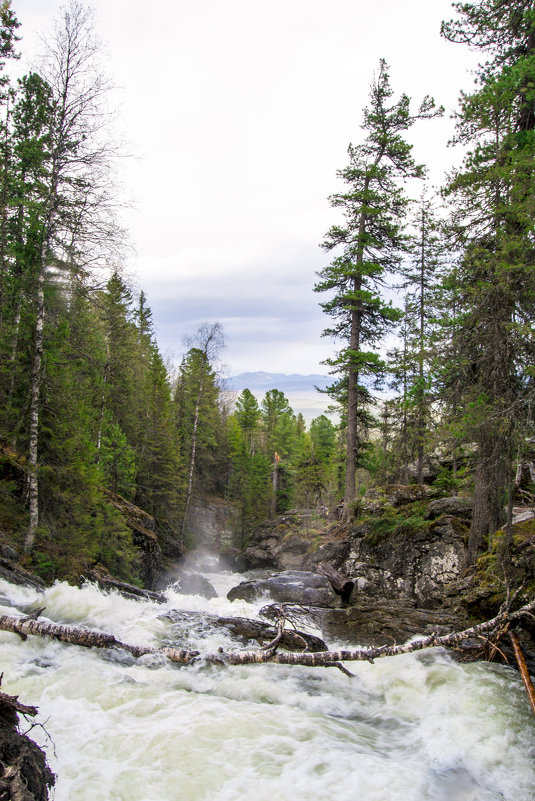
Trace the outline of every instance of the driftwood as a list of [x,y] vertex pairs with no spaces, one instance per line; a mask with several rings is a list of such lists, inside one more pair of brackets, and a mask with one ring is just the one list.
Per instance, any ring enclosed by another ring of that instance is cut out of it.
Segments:
[[524,655],[521,648],[518,638],[515,632],[509,632],[509,637],[512,644],[516,660],[528,697],[532,710],[535,715],[535,689],[531,680],[528,670]]
[[200,659],[210,663],[236,665],[270,663],[290,665],[301,665],[310,667],[335,666],[347,672],[340,663],[346,661],[365,661],[372,662],[376,659],[418,651],[437,646],[454,649],[461,648],[464,642],[479,638],[489,641],[503,633],[509,625],[520,622],[524,617],[532,617],[535,610],[535,600],[513,612],[502,610],[496,617],[459,632],[455,632],[441,636],[432,635],[400,645],[388,645],[363,649],[316,652],[281,652],[277,650],[277,643],[273,643],[271,648],[227,653],[222,648],[215,654],[202,654],[198,651],[168,647],[159,648],[127,644],[106,633],[43,622],[38,620],[0,616],[0,629],[18,634],[50,637],[64,642],[86,647],[111,648],[121,648],[136,657],[150,654],[162,656],[178,664],[189,664]]
[[323,561],[318,563],[317,568],[317,572],[326,577],[337,594],[341,596],[344,603],[348,603],[354,587],[354,581],[333,568],[329,563]]

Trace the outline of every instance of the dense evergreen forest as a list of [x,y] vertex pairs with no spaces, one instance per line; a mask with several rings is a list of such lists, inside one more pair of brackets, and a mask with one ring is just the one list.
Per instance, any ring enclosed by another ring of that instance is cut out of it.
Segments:
[[[348,147],[348,165],[338,173],[345,187],[330,198],[342,221],[327,232],[322,247],[334,256],[315,285],[333,325],[325,331],[342,345],[329,365],[334,377],[330,392],[340,420],[321,415],[308,426],[278,389],[269,390],[260,402],[247,389],[235,400],[226,391],[216,365],[224,342],[220,324],[207,322],[193,332],[180,366],[168,367],[159,352],[145,295],[134,291],[121,271],[124,236],[114,214],[113,165],[116,154],[107,136],[106,81],[100,72],[89,11],[72,1],[59,23],[41,68],[12,83],[9,68],[19,49],[19,25],[8,0],[0,5],[2,76],[0,86],[0,534],[46,579],[77,575],[85,566],[99,563],[120,577],[138,581],[138,556],[116,498],[135,504],[153,516],[162,549],[189,546],[188,511],[197,495],[219,495],[236,504],[235,546],[242,547],[262,519],[296,506],[334,511],[343,498],[343,516],[349,521],[362,491],[375,483],[423,483],[426,457],[434,451],[451,456],[439,479],[446,491],[475,494],[468,558],[473,562],[497,529],[510,530],[516,465],[530,446],[534,385],[535,13],[531,0],[490,0],[456,5],[457,21],[443,24],[442,35],[451,42],[480,48],[482,62],[474,90],[461,96],[456,138],[468,155],[437,193],[425,185],[426,166],[418,163],[405,136],[411,126],[443,112],[427,97],[413,111],[407,94],[394,99],[387,63],[381,61],[372,82],[359,143]],[[398,346],[384,356],[384,335],[398,331]],[[373,395],[379,387],[390,390],[381,402]]]

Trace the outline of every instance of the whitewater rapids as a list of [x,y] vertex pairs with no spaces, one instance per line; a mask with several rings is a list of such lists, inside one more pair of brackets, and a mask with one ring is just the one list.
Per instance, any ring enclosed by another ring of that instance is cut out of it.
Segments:
[[[512,669],[484,663],[459,665],[438,649],[365,663],[348,664],[357,677],[350,679],[335,669],[256,665],[233,667],[197,664],[183,668],[153,656],[137,660],[124,653],[81,648],[35,637],[23,641],[16,635],[0,631],[0,672],[4,673],[2,691],[19,696],[22,703],[39,706],[39,719],[46,728],[34,727],[29,735],[45,748],[50,767],[58,775],[55,801],[331,801],[530,801],[535,800],[535,722],[518,675]],[[0,582],[0,614],[26,614],[31,606],[46,606],[42,619],[104,631],[127,643],[159,645],[179,636],[182,645],[208,652],[239,647],[220,630],[204,625],[197,630],[161,618],[168,610],[181,609],[220,615],[254,617],[260,605],[226,601],[226,592],[244,577],[228,573],[209,575],[221,597],[208,600],[168,590],[166,605],[125,599],[117,594],[104,594],[91,584],[78,589],[61,582],[41,593]]]

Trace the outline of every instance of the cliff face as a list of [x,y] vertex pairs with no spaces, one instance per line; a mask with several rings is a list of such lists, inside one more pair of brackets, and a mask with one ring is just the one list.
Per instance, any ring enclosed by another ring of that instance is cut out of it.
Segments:
[[[294,510],[265,523],[258,528],[238,562],[240,569],[265,568],[275,571],[296,570],[316,572],[320,562],[326,562],[356,583],[349,602],[338,608],[316,610],[325,636],[365,644],[386,644],[392,640],[401,641],[417,634],[443,633],[464,628],[475,619],[491,618],[497,613],[507,594],[504,578],[503,546],[505,539],[504,532],[496,532],[490,547],[468,571],[464,566],[472,502],[467,497],[433,498],[427,488],[397,486],[371,492],[361,500],[353,525],[343,525],[301,510]],[[516,509],[508,582],[511,594],[518,590],[516,604],[521,605],[535,597],[535,519],[524,520],[526,513]],[[535,671],[535,627],[528,622],[523,625],[522,637],[530,669]],[[503,649],[511,665],[515,661],[506,644]]]
[[[350,526],[341,526],[306,512],[292,511],[266,523],[257,530],[240,559],[244,568],[268,567],[278,570],[314,570],[318,562],[325,561],[356,581],[353,602],[358,598],[387,602],[399,599],[403,604],[431,608],[438,606],[444,598],[445,588],[460,576],[465,558],[468,510],[462,503],[462,516],[441,513],[442,507],[436,508],[436,501],[422,501],[422,492],[412,490],[415,500],[396,506],[383,498],[369,500],[371,508],[364,508],[361,520]],[[406,500],[398,486],[395,497]],[[453,507],[460,499],[454,499]]]
[[446,586],[459,577],[463,566],[465,556],[464,529],[457,517],[443,516],[431,525],[391,534],[378,539],[368,525],[364,524],[353,529],[350,536],[349,554],[343,565],[343,572],[355,579],[357,594],[362,597],[385,600],[399,599],[406,603],[434,609],[443,599]]
[[202,548],[207,548],[217,551],[227,548],[231,545],[237,525],[238,514],[236,504],[228,501],[218,496],[196,496],[192,502],[188,513],[187,528],[187,533],[196,546]]
[[131,531],[133,544],[139,549],[141,556],[141,579],[145,588],[151,590],[155,587],[158,577],[162,571],[162,554],[155,530],[155,521],[151,515],[122,497],[107,490],[103,489],[104,494],[109,502],[121,513],[128,527]]

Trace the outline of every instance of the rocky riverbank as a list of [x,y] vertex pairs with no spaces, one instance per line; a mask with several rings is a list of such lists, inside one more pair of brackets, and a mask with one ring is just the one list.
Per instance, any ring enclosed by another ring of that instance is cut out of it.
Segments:
[[37,708],[23,705],[16,697],[0,692],[0,799],[16,801],[48,801],[49,791],[55,784],[55,776],[47,766],[45,755],[39,747],[25,735],[18,732],[19,716],[23,716],[27,720],[37,714]]
[[[529,517],[529,510],[517,510],[508,580],[504,578],[502,551],[504,532],[497,532],[489,549],[470,570],[465,568],[466,551],[472,506],[470,498],[461,496],[437,498],[430,487],[418,485],[394,485],[370,491],[361,499],[350,524],[344,525],[304,510],[293,510],[263,524],[253,535],[247,548],[237,556],[236,563],[242,570],[264,569],[281,575],[248,582],[233,590],[236,598],[274,589],[280,602],[304,604],[310,596],[310,587],[299,596],[299,582],[291,581],[291,571],[303,571],[315,576],[319,563],[326,562],[355,582],[349,602],[343,605],[333,592],[328,601],[312,601],[325,638],[332,636],[350,642],[368,645],[403,641],[418,634],[447,633],[496,614],[508,595],[517,592],[517,605],[528,602],[535,593],[535,520]],[[531,668],[535,671],[535,627],[526,626],[521,634]],[[301,586],[307,585],[302,575]]]

